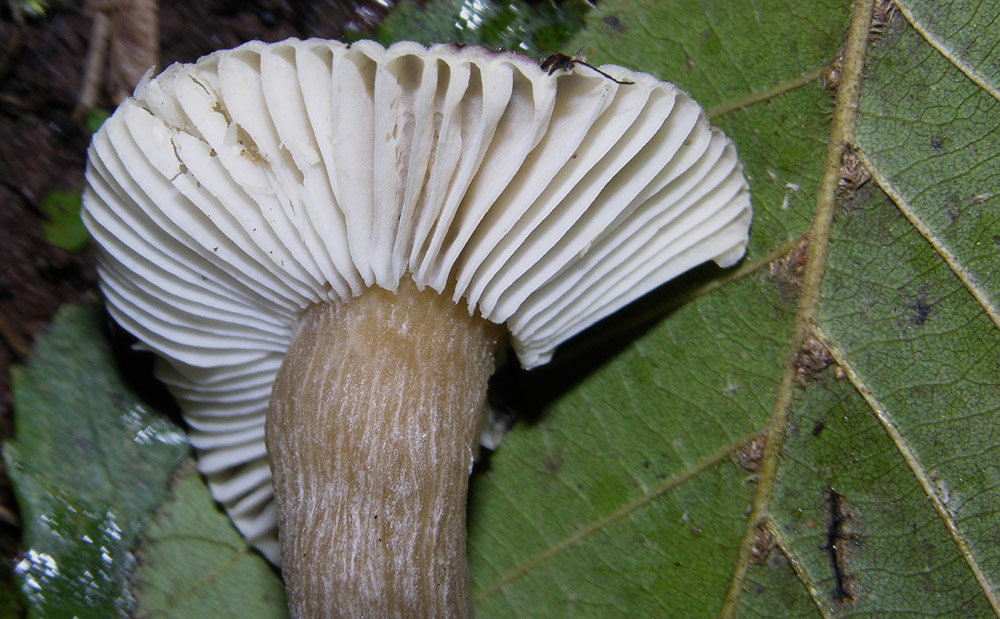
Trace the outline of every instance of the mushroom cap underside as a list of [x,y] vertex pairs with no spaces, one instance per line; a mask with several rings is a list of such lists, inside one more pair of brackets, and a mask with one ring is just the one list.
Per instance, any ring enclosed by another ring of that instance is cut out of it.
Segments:
[[264,422],[272,381],[295,332],[298,316],[312,304],[350,299],[373,285],[394,291],[403,277],[448,295],[490,321],[506,324],[522,366],[545,364],[559,343],[679,274],[709,259],[728,267],[744,254],[751,212],[748,187],[733,145],[683,90],[647,75],[608,65],[599,68],[615,80],[580,64],[548,73],[526,56],[473,46],[355,43],[290,40],[274,44],[254,42],[167,69],[154,79],[145,79],[95,136],[90,150],[83,218],[98,245],[100,282],[112,316],[162,358],[159,373],[183,407],[202,472],[242,533],[276,562],[276,518],[264,445]]

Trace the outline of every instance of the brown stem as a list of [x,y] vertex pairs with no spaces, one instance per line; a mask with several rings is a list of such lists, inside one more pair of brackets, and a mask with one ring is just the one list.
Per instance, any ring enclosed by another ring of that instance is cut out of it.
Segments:
[[407,278],[397,294],[373,287],[344,305],[317,304],[306,312],[273,387],[267,425],[267,443],[278,506],[282,564],[292,616],[301,617],[461,617],[471,615],[465,545],[465,506],[469,472],[478,442],[487,383],[502,330],[429,289],[420,292]]

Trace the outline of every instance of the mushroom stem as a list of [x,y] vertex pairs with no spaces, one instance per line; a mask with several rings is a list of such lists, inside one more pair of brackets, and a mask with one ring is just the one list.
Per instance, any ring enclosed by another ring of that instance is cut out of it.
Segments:
[[466,551],[465,519],[468,477],[480,435],[487,382],[494,369],[494,354],[504,331],[430,289],[420,290],[406,277],[396,293],[373,287],[345,304],[318,304],[307,310],[273,386],[265,434],[278,510],[282,566],[292,617],[354,616],[462,617],[471,615]]

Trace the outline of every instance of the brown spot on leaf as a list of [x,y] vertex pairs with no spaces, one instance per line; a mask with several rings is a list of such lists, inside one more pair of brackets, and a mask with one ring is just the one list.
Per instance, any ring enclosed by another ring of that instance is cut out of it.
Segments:
[[795,359],[795,368],[799,382],[803,383],[814,378],[820,372],[834,363],[834,359],[822,343],[817,339],[811,336],[807,336]]
[[764,565],[767,561],[772,551],[777,545],[770,530],[765,525],[761,525],[756,528],[754,540],[751,547],[750,556],[751,563],[755,565]]
[[826,419],[818,419],[814,424],[812,431],[812,436],[817,437],[822,433],[826,426]]
[[803,279],[806,256],[807,241],[803,240],[786,255],[774,261],[768,265],[768,273],[778,286],[780,300],[784,303],[793,303],[797,298]]
[[933,305],[927,296],[926,291],[922,290],[919,293],[907,301],[907,322],[910,326],[921,327],[925,325],[932,315],[934,311]]
[[896,12],[896,6],[893,0],[876,0],[873,9],[871,26],[869,32],[869,41],[875,42],[881,39],[887,26]]
[[732,461],[744,469],[752,473],[759,472],[761,464],[767,444],[767,433],[764,432],[749,442],[736,452],[732,457]]
[[846,200],[853,198],[855,192],[862,186],[871,180],[871,174],[861,162],[854,149],[846,149],[842,157],[840,173],[840,179],[838,183],[837,194],[841,199]]
[[604,23],[617,33],[621,34],[626,32],[627,28],[622,24],[620,19],[616,15],[611,14],[604,17],[603,20]]

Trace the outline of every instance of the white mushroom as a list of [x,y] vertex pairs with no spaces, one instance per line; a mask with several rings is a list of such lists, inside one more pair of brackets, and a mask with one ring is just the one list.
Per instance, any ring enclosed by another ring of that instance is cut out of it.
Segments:
[[547,71],[525,56],[470,46],[356,43],[290,40],[272,45],[254,42],[169,69],[141,83],[95,136],[90,150],[84,218],[100,249],[100,279],[111,315],[163,360],[158,371],[183,408],[201,471],[241,532],[283,570],[295,616],[463,616],[471,613],[465,552],[465,497],[495,352],[507,336],[524,367],[546,363],[560,342],[691,267],[711,259],[727,267],[743,256],[751,213],[748,190],[734,147],[685,92],[650,76],[607,65],[598,70],[562,61]]

